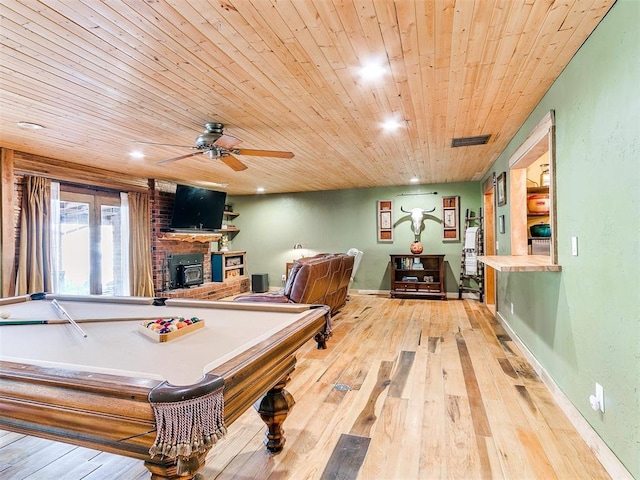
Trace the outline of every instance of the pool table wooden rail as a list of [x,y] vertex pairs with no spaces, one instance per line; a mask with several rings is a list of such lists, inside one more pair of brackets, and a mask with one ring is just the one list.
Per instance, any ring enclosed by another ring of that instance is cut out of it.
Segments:
[[150,379],[137,379],[97,373],[77,372],[54,368],[34,366],[2,361],[0,367],[0,425],[8,430],[33,435],[142,459],[149,457],[148,450],[155,437],[155,421],[148,397],[150,390],[161,382]]
[[[154,478],[176,478],[175,461],[164,461],[157,457],[150,459],[148,451],[156,436],[154,416],[148,397],[150,390],[159,384],[159,380],[38,366],[0,360],[0,428],[105,451],[143,460]],[[303,319],[289,326],[215,368],[210,373],[221,376],[225,382],[225,424],[230,425],[250,407],[263,397],[271,395],[283,395],[282,390],[296,364],[295,352],[325,327],[325,309],[310,309]],[[268,419],[270,413],[261,411],[260,415],[270,429],[280,430],[282,412],[273,412],[273,427]],[[265,441],[269,449],[280,450],[284,444],[284,436],[274,445]],[[204,463],[205,454],[199,456],[200,465]]]

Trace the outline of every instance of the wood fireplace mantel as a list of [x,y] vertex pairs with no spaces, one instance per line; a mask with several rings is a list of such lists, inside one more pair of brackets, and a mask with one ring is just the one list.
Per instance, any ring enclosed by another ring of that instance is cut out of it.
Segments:
[[159,240],[179,241],[183,242],[198,243],[207,243],[217,241],[222,237],[222,233],[190,233],[168,232],[162,232],[158,237]]

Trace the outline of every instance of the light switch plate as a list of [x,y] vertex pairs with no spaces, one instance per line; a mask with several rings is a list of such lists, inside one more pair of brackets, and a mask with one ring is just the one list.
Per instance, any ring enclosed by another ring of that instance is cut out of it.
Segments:
[[572,255],[574,256],[578,256],[578,239],[576,236],[572,236],[574,237],[571,237],[571,247]]

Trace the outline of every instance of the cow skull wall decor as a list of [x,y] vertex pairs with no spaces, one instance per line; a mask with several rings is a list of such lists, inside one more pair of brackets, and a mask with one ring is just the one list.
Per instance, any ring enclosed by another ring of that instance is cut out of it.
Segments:
[[405,210],[402,206],[401,209],[402,212],[410,214],[412,222],[412,228],[415,238],[410,247],[412,253],[417,254],[422,253],[423,249],[422,243],[420,241],[420,235],[422,228],[423,221],[425,214],[430,213],[435,211],[436,207],[430,210],[423,209],[419,207],[412,208],[411,210]]

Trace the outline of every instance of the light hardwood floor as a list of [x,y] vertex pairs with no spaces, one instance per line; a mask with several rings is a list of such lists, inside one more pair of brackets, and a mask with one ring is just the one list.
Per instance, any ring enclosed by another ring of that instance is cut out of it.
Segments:
[[[248,411],[230,427],[227,437],[212,449],[202,474],[208,479],[319,479],[324,480],[417,479],[605,479],[610,478],[561,411],[523,356],[489,311],[474,300],[433,301],[392,299],[373,295],[354,295],[334,321],[334,333],[326,350],[316,350],[314,341],[307,343],[299,353],[297,367],[288,386],[297,403],[284,425],[287,442],[282,453],[270,456],[262,445],[264,426],[254,411]],[[139,480],[150,478],[142,462],[86,449],[0,431],[0,478],[7,480],[36,479],[75,480]]]

